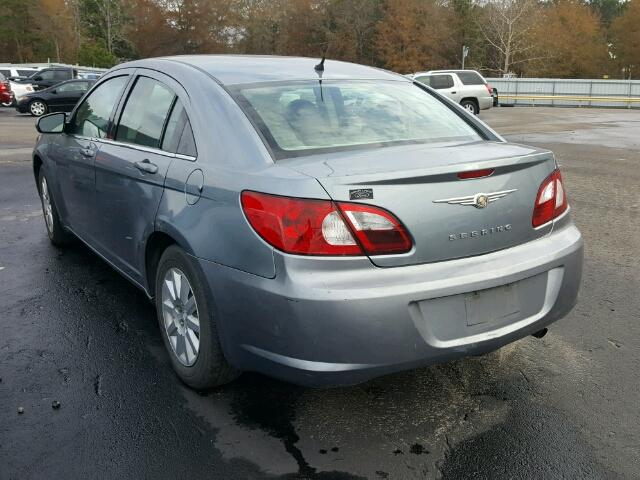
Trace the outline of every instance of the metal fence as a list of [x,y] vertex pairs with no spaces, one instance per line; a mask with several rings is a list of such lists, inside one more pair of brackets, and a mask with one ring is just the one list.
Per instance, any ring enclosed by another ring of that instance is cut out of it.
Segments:
[[488,78],[487,81],[498,90],[500,105],[558,106],[580,106],[595,107],[640,108],[640,80],[615,80],[593,79],[577,80],[565,79],[521,78]]

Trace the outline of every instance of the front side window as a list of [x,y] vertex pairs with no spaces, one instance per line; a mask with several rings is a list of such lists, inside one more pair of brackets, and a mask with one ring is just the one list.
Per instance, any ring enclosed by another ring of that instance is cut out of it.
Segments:
[[17,74],[22,77],[28,77],[34,74],[34,70],[17,70]]
[[70,133],[95,138],[105,138],[107,135],[109,120],[111,114],[128,80],[128,76],[121,76],[108,79],[102,83],[94,90],[91,93],[79,107],[70,125]]
[[63,84],[55,88],[59,92],[82,92],[88,89],[88,82],[71,82],[69,83]]
[[53,80],[55,77],[55,71],[51,70],[45,70],[34,76],[39,77],[43,80]]
[[266,139],[277,159],[352,148],[373,148],[405,143],[429,143],[441,141],[476,141],[482,139],[475,129],[440,101],[414,84],[394,81],[324,81],[321,86],[318,81],[240,86],[233,89],[234,97]]
[[157,81],[150,78],[141,76],[137,80],[124,108],[116,134],[115,140],[155,148],[159,148],[164,125],[176,95],[168,87]]

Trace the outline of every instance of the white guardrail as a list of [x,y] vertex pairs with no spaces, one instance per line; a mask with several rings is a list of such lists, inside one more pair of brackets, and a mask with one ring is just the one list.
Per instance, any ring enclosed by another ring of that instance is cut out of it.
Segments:
[[569,79],[519,78],[486,78],[490,85],[498,90],[499,101],[501,105],[556,106],[580,106],[597,107],[640,108],[640,80],[616,80],[594,79],[577,80]]

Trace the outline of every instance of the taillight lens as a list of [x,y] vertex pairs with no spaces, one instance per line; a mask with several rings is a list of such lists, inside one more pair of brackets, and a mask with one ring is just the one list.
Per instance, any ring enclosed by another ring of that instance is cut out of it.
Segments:
[[485,85],[487,89],[489,94],[492,96],[493,96],[493,88],[488,84]]
[[472,171],[460,172],[457,174],[458,178],[463,180],[468,179],[480,178],[489,176],[493,174],[495,170],[493,169],[483,169],[481,170],[476,170]]
[[566,195],[560,171],[557,168],[552,174],[543,181],[538,191],[534,207],[532,222],[533,227],[538,227],[556,218],[564,212],[568,206]]
[[253,229],[268,243],[274,247],[287,253],[310,255],[377,255],[408,252],[412,246],[411,240],[405,229],[393,215],[382,209],[367,205],[321,200],[296,198],[246,191],[241,194],[242,208]]

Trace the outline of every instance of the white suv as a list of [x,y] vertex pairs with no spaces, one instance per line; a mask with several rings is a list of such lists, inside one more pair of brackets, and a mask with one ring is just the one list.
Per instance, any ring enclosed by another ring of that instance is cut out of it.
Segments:
[[491,108],[493,105],[493,90],[484,78],[476,70],[440,70],[436,71],[420,72],[409,76],[414,80],[427,85],[437,90],[442,94],[459,104],[467,110],[477,115],[479,111]]

